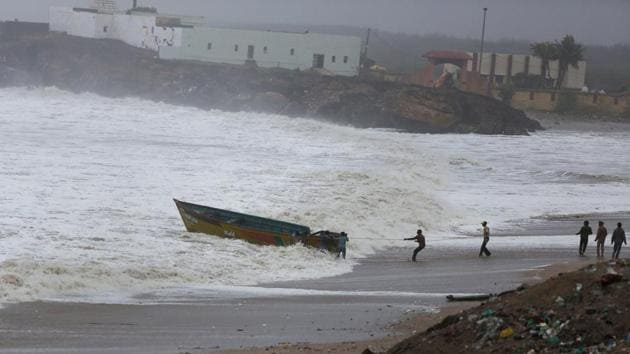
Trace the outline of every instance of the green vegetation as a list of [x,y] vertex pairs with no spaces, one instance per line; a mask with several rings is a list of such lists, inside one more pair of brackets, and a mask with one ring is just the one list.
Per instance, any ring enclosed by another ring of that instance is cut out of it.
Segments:
[[535,56],[541,58],[541,67],[540,88],[546,88],[548,83],[551,78],[549,66],[550,61],[557,60],[559,56],[559,51],[558,47],[554,44],[549,42],[540,42],[529,45],[534,55]]
[[560,93],[557,101],[555,107],[555,111],[560,113],[564,113],[574,111],[576,107],[577,103],[577,98],[576,93],[572,92],[565,92]]
[[508,83],[501,85],[498,89],[498,94],[502,101],[503,102],[509,105],[515,93],[515,90],[513,85],[509,83]]
[[569,65],[578,68],[578,63],[583,60],[584,47],[580,44],[576,43],[574,37],[570,35],[566,35],[560,42],[556,42],[555,46],[557,49],[557,56],[559,63],[559,67],[558,78],[556,82],[556,87],[558,90],[561,86],[568,70]]
[[542,42],[534,43],[530,45],[533,55],[541,59],[541,66],[542,78],[540,82],[539,88],[547,88],[547,84],[553,81],[550,75],[549,65],[550,61],[558,60],[559,65],[558,72],[558,77],[555,84],[555,89],[560,89],[569,67],[572,66],[578,68],[579,62],[584,59],[584,47],[580,44],[576,43],[574,37],[570,35],[566,35],[562,40],[554,43],[548,42]]
[[541,87],[541,84],[544,80],[542,76],[538,75],[534,75],[522,73],[516,73],[512,78],[512,82],[514,87],[524,89],[537,89]]

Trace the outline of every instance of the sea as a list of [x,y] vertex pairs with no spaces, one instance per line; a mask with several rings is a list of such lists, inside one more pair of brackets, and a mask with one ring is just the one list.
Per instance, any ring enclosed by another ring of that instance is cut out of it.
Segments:
[[[478,244],[479,223],[486,219],[494,232],[508,231],[547,218],[584,213],[630,211],[630,142],[627,131],[551,129],[524,136],[411,134],[387,129],[359,129],[317,120],[247,112],[208,111],[133,98],[107,98],[88,93],[76,94],[53,88],[0,88],[0,303],[49,300],[126,303],[149,291],[186,294],[187,289],[245,287],[280,281],[312,279],[351,272],[364,257],[369,257],[388,247],[411,247],[401,239],[413,236],[418,228],[424,229],[428,241],[448,245],[464,239]],[[305,247],[260,247],[240,241],[186,232],[172,198],[307,225],[313,230],[347,231],[349,237],[347,261]],[[510,243],[546,247],[545,239],[527,240],[512,236]]]

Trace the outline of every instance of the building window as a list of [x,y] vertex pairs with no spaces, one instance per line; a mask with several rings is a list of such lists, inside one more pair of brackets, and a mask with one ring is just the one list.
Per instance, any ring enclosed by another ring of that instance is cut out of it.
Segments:
[[234,51],[237,52],[238,52],[239,48],[238,44],[235,44],[234,47]]
[[614,105],[618,105],[619,102],[618,97],[615,97],[613,101]]
[[155,32],[155,27],[152,26],[151,29],[151,33],[154,34]]
[[263,48],[263,53],[266,54],[268,53],[268,48],[269,47],[265,46]]
[[211,50],[212,48],[212,43],[208,42],[210,43],[207,43],[207,50]]
[[103,32],[106,33],[108,32],[108,26],[104,26],[103,28]]
[[534,100],[535,96],[535,93],[532,91],[530,91],[529,96],[529,100]]
[[348,56],[344,56],[343,61],[344,63],[348,63]]
[[292,48],[290,50],[290,54],[292,57],[295,53],[295,50],[296,49]]
[[550,99],[552,102],[556,100],[556,93],[554,92],[555,93],[551,93]]
[[331,62],[334,63],[336,62],[336,56],[332,56],[331,58]]

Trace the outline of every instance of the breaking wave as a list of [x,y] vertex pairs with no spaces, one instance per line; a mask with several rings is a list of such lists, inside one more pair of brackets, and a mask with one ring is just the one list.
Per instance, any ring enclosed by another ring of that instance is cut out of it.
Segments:
[[[627,187],[628,171],[613,162],[630,151],[630,142],[611,147],[604,145],[612,136],[587,136],[594,141],[590,148],[607,146],[593,151],[581,147],[582,133],[543,132],[529,137],[498,137],[471,135],[426,135],[343,127],[317,121],[265,114],[204,111],[129,98],[109,99],[90,94],[76,94],[50,89],[0,89],[0,126],[4,134],[0,144],[0,300],[21,301],[52,298],[97,299],[104,293],[126,298],[153,289],[194,286],[199,287],[236,286],[337,275],[352,270],[358,259],[389,246],[404,245],[397,241],[423,227],[429,236],[447,242],[453,236],[475,232],[481,218],[497,226],[508,221],[548,213],[575,213],[592,211],[594,201],[605,199],[608,210],[623,210],[630,193]],[[237,241],[186,233],[173,202],[171,198],[299,223],[314,228],[349,232],[349,260],[343,262],[315,250],[299,247],[260,247]],[[580,147],[569,151],[564,146]]]

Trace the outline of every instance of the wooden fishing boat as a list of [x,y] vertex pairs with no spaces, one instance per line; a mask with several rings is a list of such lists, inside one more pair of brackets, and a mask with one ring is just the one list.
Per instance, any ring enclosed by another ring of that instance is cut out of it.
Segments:
[[187,231],[203,233],[226,238],[240,239],[251,243],[263,245],[288,246],[299,243],[308,246],[329,251],[334,253],[338,251],[338,241],[339,233],[324,231],[312,233],[309,227],[297,224],[250,215],[185,202],[174,199]]

